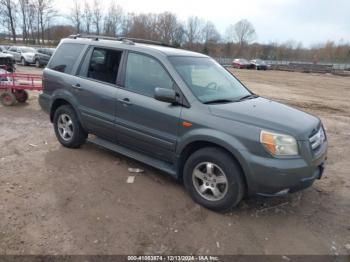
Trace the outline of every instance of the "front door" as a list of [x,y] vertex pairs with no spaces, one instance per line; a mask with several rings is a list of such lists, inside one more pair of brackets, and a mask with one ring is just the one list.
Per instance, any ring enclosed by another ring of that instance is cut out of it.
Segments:
[[118,89],[117,100],[116,120],[117,136],[119,142],[123,145],[143,152],[155,157],[168,161],[174,161],[180,115],[182,107],[164,102],[158,101],[153,98],[155,87],[170,88],[174,88],[174,82],[159,61],[149,56],[137,53],[129,52],[125,72],[125,79],[123,87]]

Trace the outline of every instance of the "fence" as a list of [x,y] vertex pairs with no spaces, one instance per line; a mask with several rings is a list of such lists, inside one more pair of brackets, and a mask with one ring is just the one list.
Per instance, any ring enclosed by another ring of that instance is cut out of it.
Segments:
[[[320,66],[325,68],[328,67],[332,70],[350,70],[350,64],[348,63],[332,63],[320,62],[316,64],[311,62],[296,61],[276,60],[265,60],[266,63],[274,68],[281,68],[285,66],[285,68],[292,66],[296,67],[295,68],[299,65],[304,67],[308,65],[311,67],[313,66],[316,67]],[[227,66],[231,65],[233,60],[233,58],[221,57],[216,57],[215,60],[222,65]]]

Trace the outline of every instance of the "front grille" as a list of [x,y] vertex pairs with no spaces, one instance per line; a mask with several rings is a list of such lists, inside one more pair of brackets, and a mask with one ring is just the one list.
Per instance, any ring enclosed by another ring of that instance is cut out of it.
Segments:
[[309,140],[312,150],[316,150],[325,142],[326,138],[324,130],[322,126],[321,126],[318,131],[309,138]]

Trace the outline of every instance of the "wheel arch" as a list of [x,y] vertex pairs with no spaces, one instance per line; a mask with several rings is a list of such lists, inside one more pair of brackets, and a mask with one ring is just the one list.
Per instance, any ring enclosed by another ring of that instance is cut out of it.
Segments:
[[248,192],[249,186],[249,180],[247,175],[248,171],[247,164],[243,157],[238,150],[234,146],[230,145],[226,142],[219,139],[214,139],[211,137],[210,139],[200,138],[202,139],[194,140],[190,141],[182,146],[179,151],[180,153],[178,154],[177,171],[179,180],[182,181],[183,179],[183,169],[186,162],[189,156],[200,149],[207,147],[215,147],[219,148],[224,151],[232,157],[233,161],[235,161],[237,165],[240,169],[242,173],[246,191],[244,192]]
[[73,98],[68,94],[64,93],[59,93],[61,94],[55,94],[53,97],[52,102],[50,108],[50,121],[53,122],[53,120],[56,109],[63,105],[68,105],[72,107],[76,114],[80,123],[85,131],[86,129],[86,128],[81,118],[81,115],[76,105],[75,99]]

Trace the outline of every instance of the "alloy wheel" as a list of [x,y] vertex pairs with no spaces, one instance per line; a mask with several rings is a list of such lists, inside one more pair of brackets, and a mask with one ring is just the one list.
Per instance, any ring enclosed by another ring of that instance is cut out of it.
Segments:
[[58,119],[57,126],[59,134],[63,140],[68,141],[70,141],[72,138],[74,134],[74,129],[73,122],[70,116],[66,114],[61,114]]
[[228,181],[226,176],[222,169],[217,165],[213,163],[209,162],[202,162],[197,165],[194,169],[192,175],[192,181],[195,188],[198,193],[202,197],[207,200],[212,201],[218,201],[224,198],[227,193],[228,189]]

